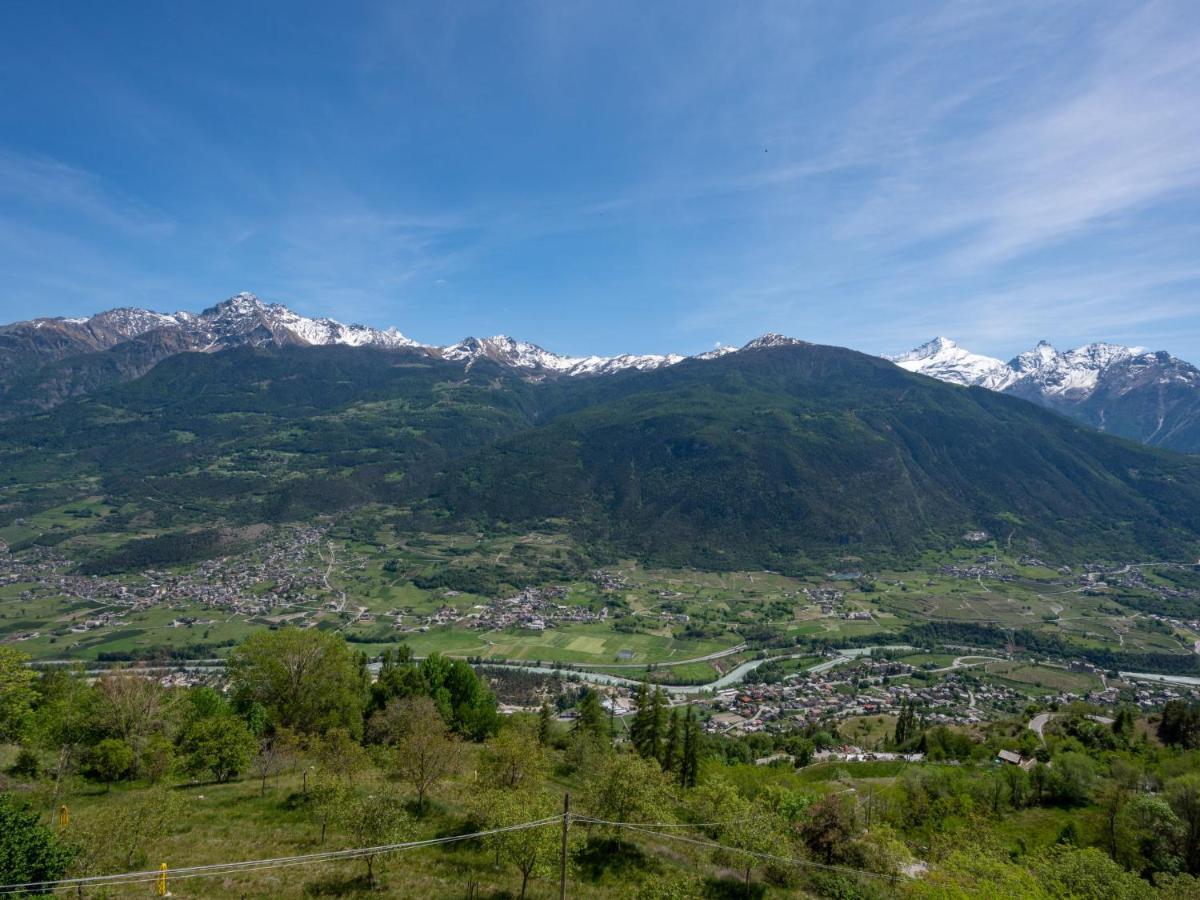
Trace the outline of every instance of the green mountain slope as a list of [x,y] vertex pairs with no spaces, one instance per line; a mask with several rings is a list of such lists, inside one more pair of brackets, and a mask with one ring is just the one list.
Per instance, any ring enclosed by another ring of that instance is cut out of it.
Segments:
[[587,535],[662,561],[737,565],[776,564],[840,552],[909,554],[958,540],[966,529],[980,529],[1057,552],[1123,556],[1141,553],[1191,553],[1199,526],[1200,464],[1095,433],[1022,401],[978,389],[964,390],[910,375],[885,362],[843,349],[803,345],[755,350],[590,386],[592,402],[554,419],[550,424],[480,450],[445,481],[439,493],[447,508],[520,523],[557,515],[580,523]]
[[1067,558],[1190,557],[1200,534],[1200,461],[1101,435],[1021,400],[911,375],[884,361],[838,348],[794,344],[746,350],[714,360],[689,360],[664,370],[534,383],[486,361],[464,368],[416,354],[340,347],[253,349],[173,356],[136,381],[0,426],[0,524],[79,495],[101,493],[131,521],[160,528],[296,520],[372,502],[408,507],[426,527],[494,528],[560,520],[597,547],[665,562],[712,566],[802,566],[840,556],[908,556],[960,542],[965,530],[984,529],[1018,546]]

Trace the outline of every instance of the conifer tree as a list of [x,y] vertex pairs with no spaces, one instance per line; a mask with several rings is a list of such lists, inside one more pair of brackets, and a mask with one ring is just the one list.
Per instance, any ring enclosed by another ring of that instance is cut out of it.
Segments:
[[682,738],[681,731],[681,722],[677,709],[672,709],[668,720],[666,737],[660,762],[664,771],[669,772],[675,771],[680,764],[681,742]]
[[648,758],[661,759],[665,737],[667,701],[666,695],[661,687],[656,687],[651,699],[650,710],[648,721],[648,748],[650,752],[646,754]]
[[553,736],[554,714],[548,702],[544,700],[539,711],[538,730],[538,742],[540,746],[544,747],[548,746]]
[[679,768],[679,782],[681,786],[687,788],[696,786],[698,778],[700,733],[699,723],[696,717],[694,708],[689,708],[684,721],[682,740],[682,756]]
[[645,756],[645,747],[648,729],[648,718],[650,711],[648,689],[646,683],[640,683],[634,697],[636,709],[629,730],[630,741],[636,751],[640,755]]
[[897,746],[904,746],[916,733],[915,709],[912,701],[906,701],[902,706],[901,711],[896,723],[894,739]]
[[581,697],[577,705],[578,717],[575,724],[574,730],[598,738],[610,738],[609,726],[605,721],[604,710],[597,692],[589,689]]

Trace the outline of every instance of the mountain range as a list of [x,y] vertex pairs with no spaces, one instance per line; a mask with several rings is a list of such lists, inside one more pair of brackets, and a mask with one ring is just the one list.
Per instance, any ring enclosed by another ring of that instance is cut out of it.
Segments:
[[[565,356],[504,335],[483,338],[469,337],[447,346],[423,344],[393,328],[382,329],[299,315],[285,306],[263,302],[250,293],[241,293],[200,312],[161,313],[137,308],[118,308],[83,318],[42,318],[0,326],[0,420],[51,408],[61,402],[142,376],[165,358],[184,352],[214,352],[236,347],[343,346],[399,351],[455,363],[466,369],[485,359],[532,380],[611,375],[629,370],[648,371],[675,365],[687,357],[676,355]],[[907,353],[885,358],[902,368],[960,386],[981,387],[1027,399],[1103,431],[1156,446],[1187,452],[1200,452],[1200,369],[1165,352],[1098,342],[1062,353],[1044,341],[1008,362],[969,351],[941,336]],[[749,347],[794,341],[779,335],[766,335],[751,342]],[[729,346],[689,358],[714,359],[736,350]]]
[[[388,344],[315,343],[267,319],[222,352],[173,352],[140,376],[117,379],[39,411],[0,423],[0,528],[84,502],[108,510],[82,531],[58,530],[35,538],[88,557],[91,571],[155,563],[158,550],[218,553],[217,536],[264,524],[307,521],[357,508],[374,509],[401,530],[501,531],[543,528],[569,532],[597,558],[631,558],[708,567],[822,571],[843,557],[900,559],[961,545],[980,531],[1048,560],[1194,559],[1200,543],[1200,459],[1118,440],[1003,392],[945,384],[869,355],[768,334],[735,352],[617,367],[602,377],[567,376],[543,363],[514,364],[506,354],[463,342],[463,353],[411,344],[393,332]],[[139,340],[174,346],[189,340],[196,323],[185,317],[90,354],[105,355]],[[220,312],[202,316],[210,350]]]
[[1027,399],[1104,431],[1152,445],[1187,452],[1200,452],[1200,369],[1165,352],[1098,342],[1063,352],[1044,341],[1008,362],[971,352],[940,336],[908,353],[887,358],[903,368],[957,385],[978,386]]
[[676,363],[684,357],[672,355],[639,355],[567,357],[503,335],[485,338],[469,337],[447,347],[421,344],[392,328],[385,330],[302,316],[282,305],[265,303],[250,293],[240,293],[197,314],[188,312],[162,313],[136,308],[119,308],[84,318],[42,318],[0,326],[0,417],[51,407],[69,397],[87,394],[99,388],[138,377],[166,358],[180,352],[213,352],[240,346],[344,346],[413,351],[468,366],[483,358],[519,370],[528,377],[603,375],[627,369],[651,369]]

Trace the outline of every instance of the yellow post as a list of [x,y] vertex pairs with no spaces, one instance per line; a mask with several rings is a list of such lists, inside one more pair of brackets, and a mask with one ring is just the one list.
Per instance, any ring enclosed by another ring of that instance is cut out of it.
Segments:
[[168,880],[167,872],[168,868],[164,861],[160,867],[160,873],[157,879],[157,889],[158,895],[164,897],[169,895],[167,890]]
[[64,829],[68,827],[70,823],[70,815],[67,805],[63,804],[60,807],[58,818],[58,823],[60,828]]

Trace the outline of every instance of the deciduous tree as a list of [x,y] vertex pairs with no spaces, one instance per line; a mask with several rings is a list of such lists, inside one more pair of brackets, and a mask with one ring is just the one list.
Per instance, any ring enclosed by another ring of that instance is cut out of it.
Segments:
[[538,740],[533,724],[519,719],[513,719],[484,747],[483,758],[485,776],[490,784],[509,790],[522,789],[526,790],[537,789],[545,775],[547,766],[545,754]]
[[124,740],[117,738],[106,738],[93,746],[87,754],[86,767],[86,774],[105,783],[107,788],[111,788],[112,783],[128,776],[132,770],[135,758],[134,750]]
[[253,735],[243,721],[237,716],[226,715],[198,720],[189,726],[180,737],[179,744],[180,763],[184,772],[194,778],[207,774],[220,783],[226,782],[247,769],[256,748],[256,743]]
[[0,741],[15,740],[23,734],[29,723],[36,694],[34,685],[38,675],[26,665],[29,657],[11,647],[0,646]]
[[584,808],[597,817],[611,821],[630,822],[658,822],[669,816],[674,802],[669,780],[656,760],[647,760],[631,753],[612,753],[599,758],[591,771],[584,774]]
[[313,629],[284,628],[277,631],[261,631],[254,634],[232,652],[228,668],[232,696],[239,710],[249,709],[253,704],[260,704],[266,711],[271,725],[287,727],[301,733],[316,733],[343,726],[357,737],[361,735],[365,690],[363,676],[357,661],[342,638]]
[[1175,814],[1180,822],[1181,848],[1187,871],[1194,875],[1200,874],[1200,775],[1192,773],[1172,779],[1165,787],[1165,796]]
[[[520,898],[525,898],[531,878],[556,871],[561,845],[561,831],[552,824],[488,836],[487,840],[499,860],[512,863],[521,874]],[[558,811],[555,799],[535,790],[492,790],[481,802],[483,818],[489,829],[501,828],[538,820],[555,815]]]
[[[403,809],[403,798],[396,792],[385,785],[374,785],[369,789],[353,790],[338,803],[339,821],[351,837],[354,846],[368,848],[403,842],[410,839],[412,834],[412,821]],[[367,868],[368,884],[373,888],[375,884],[375,863],[378,853],[367,853],[362,856]]]
[[387,758],[389,768],[413,787],[417,794],[419,813],[424,814],[429,793],[439,784],[460,770],[463,757],[462,744],[451,732],[431,699],[426,696],[391,701],[399,706],[399,732],[391,743],[392,749]]

